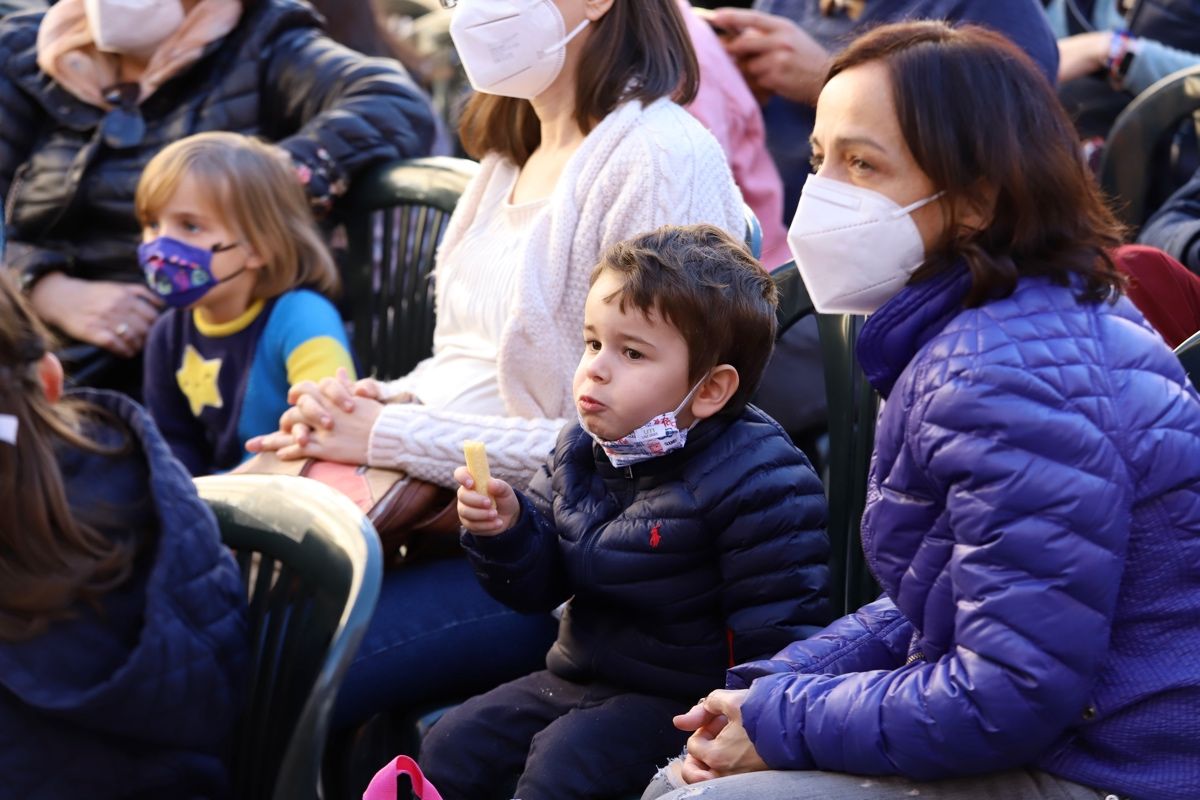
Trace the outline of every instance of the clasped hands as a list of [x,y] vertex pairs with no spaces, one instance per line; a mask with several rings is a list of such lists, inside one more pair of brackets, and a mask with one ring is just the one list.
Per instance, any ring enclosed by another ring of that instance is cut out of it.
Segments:
[[[382,383],[371,378],[352,381],[344,369],[339,368],[335,377],[325,378],[318,382],[304,381],[291,387],[287,399],[291,406],[281,417],[278,432],[254,437],[247,441],[246,447],[249,452],[274,451],[280,459],[314,458],[352,464],[366,464],[371,431],[383,408],[384,389]],[[388,402],[412,402],[411,394],[390,398]]]
[[717,690],[710,693],[685,714],[674,717],[673,724],[682,731],[694,731],[687,744],[687,754],[680,766],[680,776],[684,782],[690,784],[725,776],[770,769],[757,752],[742,724],[741,709],[749,690]]

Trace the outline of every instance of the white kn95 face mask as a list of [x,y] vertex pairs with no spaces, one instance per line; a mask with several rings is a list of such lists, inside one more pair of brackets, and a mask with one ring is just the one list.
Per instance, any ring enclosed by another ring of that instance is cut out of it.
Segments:
[[560,74],[564,64],[566,45],[585,28],[589,21],[585,19],[568,34],[561,13],[552,0],[459,0],[454,9],[450,27],[450,34],[471,85],[479,92],[522,99],[531,99],[546,90]]
[[910,214],[944,194],[939,192],[903,207],[885,196],[866,188],[810,174],[803,189],[796,213],[788,233],[788,243],[816,311],[823,313],[870,314],[901,290],[911,275],[925,260],[924,242]]

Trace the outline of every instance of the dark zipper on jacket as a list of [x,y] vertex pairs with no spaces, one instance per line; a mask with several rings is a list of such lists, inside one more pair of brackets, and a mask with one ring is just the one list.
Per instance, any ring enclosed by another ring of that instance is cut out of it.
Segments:
[[[584,565],[583,574],[588,585],[595,585],[593,556],[604,525],[596,526],[596,529],[585,534],[581,541],[583,548],[582,560]],[[625,502],[624,494],[636,495],[636,491],[630,491],[622,486],[622,496],[614,499],[619,509],[617,516],[621,515],[628,506]],[[628,480],[633,481],[632,465],[623,468],[624,477]],[[607,486],[605,491],[610,491]]]

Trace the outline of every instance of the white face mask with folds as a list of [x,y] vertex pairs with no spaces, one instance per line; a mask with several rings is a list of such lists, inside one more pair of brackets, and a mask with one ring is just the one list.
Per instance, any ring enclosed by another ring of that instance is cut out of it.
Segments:
[[788,236],[788,243],[816,311],[823,313],[870,314],[898,293],[925,258],[924,242],[910,214],[940,197],[940,192],[903,207],[881,194],[855,185],[810,174],[804,187]]
[[458,0],[450,26],[450,34],[471,85],[478,91],[489,94],[525,99],[531,99],[546,90],[559,75],[564,65],[566,45],[590,22],[586,18],[568,34],[561,13],[552,0]]
[[179,28],[185,17],[181,0],[84,0],[85,13],[94,43],[98,50],[147,58],[154,53],[158,46]]

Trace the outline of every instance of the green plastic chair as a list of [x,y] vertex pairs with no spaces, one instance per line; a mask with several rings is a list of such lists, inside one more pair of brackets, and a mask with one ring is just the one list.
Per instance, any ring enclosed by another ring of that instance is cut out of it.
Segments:
[[234,551],[248,597],[252,647],[245,709],[233,742],[233,797],[243,800],[311,800],[323,797],[320,772],[331,711],[339,686],[363,636],[379,595],[382,570],[381,548],[374,528],[348,498],[325,485],[303,478],[261,475],[222,475],[195,479],[197,490],[217,516],[223,541]]
[[1106,141],[1099,168],[1099,180],[1108,195],[1116,199],[1115,210],[1123,222],[1134,229],[1140,227],[1153,209],[1146,207],[1152,172],[1149,168],[1156,150],[1177,131],[1186,119],[1200,111],[1200,66],[1179,71],[1156,82],[1132,100],[1116,119]]
[[1193,386],[1200,390],[1200,332],[1197,332],[1175,348],[1174,352],[1182,364]]
[[[867,567],[861,544],[861,519],[865,508],[867,483],[879,399],[858,364],[854,347],[866,317],[846,314],[816,314],[825,374],[830,442],[826,488],[829,507],[828,531],[831,544],[831,600],[834,613],[839,616],[855,610],[876,597],[880,591]],[[816,312],[796,265],[792,260],[771,272],[779,294],[778,336],[805,316]]]
[[459,197],[478,168],[477,162],[449,157],[431,157],[390,162],[368,170],[356,179],[338,207],[338,214],[347,231],[348,255],[343,270],[352,334],[352,346],[362,373],[387,378],[401,377],[431,353],[435,312],[432,274],[437,249]]

